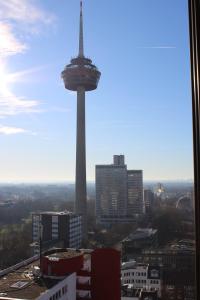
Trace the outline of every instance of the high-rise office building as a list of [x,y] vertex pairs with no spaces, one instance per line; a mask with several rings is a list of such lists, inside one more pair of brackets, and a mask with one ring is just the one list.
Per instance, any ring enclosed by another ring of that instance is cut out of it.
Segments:
[[[39,241],[41,237],[42,243],[44,248],[48,249],[48,247],[60,245],[61,247],[76,248],[80,248],[82,240],[82,220],[81,222],[82,217],[73,213],[66,211],[62,212],[48,212],[36,213],[32,214],[32,238],[34,243]],[[36,243],[36,247],[33,252],[38,254],[39,250],[37,243]]]
[[77,126],[76,149],[76,171],[75,208],[75,212],[82,215],[83,229],[83,237],[86,238],[87,236],[87,208],[86,175],[86,159],[85,136],[85,92],[95,90],[97,87],[99,79],[101,74],[91,60],[84,56],[83,37],[83,20],[82,5],[82,1],[80,1],[80,19],[79,42],[79,52],[77,57],[72,59],[69,65],[67,65],[62,73],[62,77],[64,81],[65,88],[77,92]]
[[142,170],[128,170],[127,173],[127,179],[128,199],[128,214],[133,215],[139,215],[144,213],[143,191],[143,174]]
[[123,163],[125,159],[118,160],[116,155],[114,157],[114,164],[108,165],[97,165],[96,168],[96,213],[98,220],[98,222],[102,222],[103,219],[105,219],[105,222],[114,222],[118,220],[122,219],[126,217],[127,209],[127,166]]
[[108,224],[118,222],[129,222],[134,221],[136,216],[144,213],[143,196],[143,185],[142,170],[135,170],[129,171],[126,166],[124,156],[122,155],[113,155],[113,164],[107,165],[96,165],[96,210],[97,222],[102,223]]
[[154,193],[149,189],[144,189],[144,197],[145,211],[147,214],[151,213],[154,202]]

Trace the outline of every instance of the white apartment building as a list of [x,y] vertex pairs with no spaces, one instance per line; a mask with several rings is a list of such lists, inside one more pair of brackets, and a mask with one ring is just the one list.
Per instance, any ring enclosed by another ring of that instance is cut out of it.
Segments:
[[146,289],[152,291],[158,291],[158,295],[161,295],[161,272],[160,267],[156,266],[157,267],[147,265],[139,264],[137,264],[135,260],[127,262],[122,263],[121,268],[121,284],[124,285],[130,285],[130,287],[132,287],[136,289]]

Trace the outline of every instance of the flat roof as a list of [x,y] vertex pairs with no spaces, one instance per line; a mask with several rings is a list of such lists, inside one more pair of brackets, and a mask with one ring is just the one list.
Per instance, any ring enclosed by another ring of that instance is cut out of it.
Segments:
[[121,270],[129,270],[131,269],[140,271],[141,270],[147,270],[148,266],[148,264],[141,264],[134,262],[132,262],[132,264],[129,262],[125,262],[121,264]]
[[135,232],[130,234],[128,237],[123,240],[124,241],[133,241],[135,240],[147,238],[156,234],[157,233],[157,229],[147,228],[138,228]]
[[77,216],[78,215],[70,211],[63,211],[59,212],[49,211],[45,211],[43,212],[38,213],[36,212],[37,213],[32,213],[32,215],[52,215],[54,216],[67,215]]
[[3,297],[9,298],[28,299],[35,299],[40,296],[40,294],[44,292],[58,283],[58,281],[56,280],[52,280],[40,278],[38,282],[34,280],[33,275],[34,267],[39,267],[39,260],[37,260],[33,262],[14,271],[0,277],[0,298]]
[[[10,298],[15,299],[26,299],[30,300],[38,298],[40,295],[60,282],[60,280],[56,279],[45,278],[37,277],[34,278],[33,274],[35,270],[39,268],[40,262],[38,256],[29,259],[22,262],[17,265],[11,267],[6,270],[1,270],[0,275],[0,299],[6,299]],[[55,249],[55,253],[46,254],[46,256],[53,258],[68,258],[84,254],[84,260],[88,260],[89,257],[92,250],[88,249],[81,249],[79,252],[74,249],[66,249],[66,251],[60,252],[57,248],[57,252]]]
[[126,169],[127,167],[128,166],[124,164],[124,165],[109,164],[100,164],[102,165],[97,165],[94,167],[99,168],[119,168]]
[[45,256],[51,259],[51,258],[54,259],[58,258],[59,259],[64,259],[76,257],[84,254],[82,253],[84,252],[82,252],[78,250],[77,251],[75,250],[71,250],[71,249],[67,251],[58,251],[53,253],[49,253],[48,255],[48,251],[46,255],[43,256]]

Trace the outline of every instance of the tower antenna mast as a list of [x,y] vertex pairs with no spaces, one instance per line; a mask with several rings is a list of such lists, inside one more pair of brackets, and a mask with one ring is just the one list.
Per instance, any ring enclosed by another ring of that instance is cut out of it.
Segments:
[[81,57],[84,57],[84,50],[83,35],[83,5],[82,0],[80,2],[80,22],[79,37],[79,55],[77,56]]

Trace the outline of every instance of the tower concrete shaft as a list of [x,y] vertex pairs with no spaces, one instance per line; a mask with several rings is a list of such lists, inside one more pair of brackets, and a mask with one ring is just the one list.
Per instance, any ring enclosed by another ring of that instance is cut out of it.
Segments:
[[82,227],[83,239],[87,239],[87,203],[86,180],[86,158],[85,135],[85,92],[95,90],[97,87],[101,74],[93,63],[91,59],[86,58],[84,55],[83,22],[82,1],[80,1],[80,16],[79,39],[79,51],[78,56],[72,59],[70,63],[66,66],[61,75],[64,81],[65,88],[77,92],[77,128],[76,151],[76,176],[75,199],[75,212],[82,215]]
[[86,180],[86,157],[85,134],[85,88],[83,87],[79,87],[77,91],[77,125],[76,148],[76,176],[75,199],[75,212],[82,215],[82,221],[83,235],[85,239],[87,235],[87,203]]

